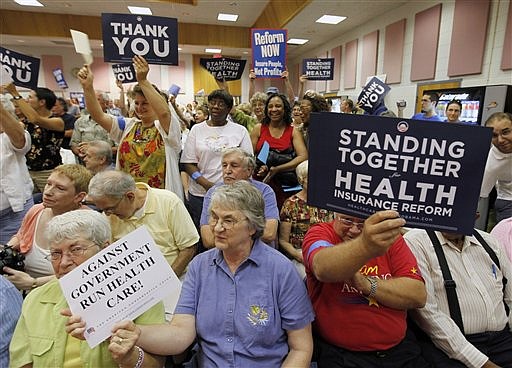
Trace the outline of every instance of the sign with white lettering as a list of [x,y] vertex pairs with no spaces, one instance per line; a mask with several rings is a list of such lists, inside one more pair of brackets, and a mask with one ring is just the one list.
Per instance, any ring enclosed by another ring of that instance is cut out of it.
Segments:
[[374,114],[379,108],[384,107],[384,99],[390,88],[389,86],[377,77],[374,77],[370,79],[361,92],[358,98],[358,105],[366,111],[370,115]]
[[146,227],[142,226],[116,242],[110,245],[74,269],[59,280],[64,295],[73,314],[80,316],[86,322],[86,330],[84,336],[91,348],[93,348],[110,336],[112,327],[117,322],[128,319],[132,320],[149,309],[181,285],[179,280],[154,242]]
[[10,50],[0,46],[0,66],[12,79],[15,85],[32,89],[37,88],[40,63],[40,59],[36,58]]
[[130,83],[137,82],[135,71],[134,67],[132,63],[125,63],[121,64],[114,64],[112,65],[112,69],[116,79],[121,81],[123,83]]
[[216,80],[220,80],[231,81],[240,79],[243,73],[246,64],[246,60],[227,58],[224,57],[220,58],[200,58],[200,65],[213,75]]
[[309,80],[333,80],[334,66],[334,58],[312,58],[308,59],[303,59],[303,67],[302,74],[306,74]]
[[178,65],[178,33],[177,18],[172,18],[143,15],[124,14],[102,13],[102,28],[104,49],[104,61],[109,62],[118,62],[123,63],[130,62],[135,55],[139,55],[144,57],[148,63],[152,64],[171,65]]
[[329,113],[312,113],[309,131],[309,155],[308,204],[362,218],[366,218],[378,210],[394,209],[406,220],[407,226],[466,234],[472,233],[483,174],[493,129],[476,126],[427,122],[405,119],[360,115]]
[[70,92],[69,95],[70,95],[70,99],[76,99],[80,108],[83,109],[85,108],[85,97],[83,92]]
[[62,69],[58,68],[54,68],[56,69],[53,69],[53,74],[56,81],[58,85],[61,89],[67,89],[68,87],[63,75]]
[[252,59],[252,67],[257,77],[264,78],[280,78],[282,73],[286,70],[287,34],[287,30],[283,29],[251,29]]

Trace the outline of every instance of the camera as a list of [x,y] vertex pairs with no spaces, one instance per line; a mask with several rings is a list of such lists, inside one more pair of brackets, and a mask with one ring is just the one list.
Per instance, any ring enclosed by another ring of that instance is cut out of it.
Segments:
[[397,107],[400,108],[405,108],[407,104],[405,100],[398,100],[396,103]]
[[23,271],[25,266],[24,262],[25,256],[11,247],[6,244],[0,252],[0,274],[4,274],[3,267],[6,266],[16,270]]

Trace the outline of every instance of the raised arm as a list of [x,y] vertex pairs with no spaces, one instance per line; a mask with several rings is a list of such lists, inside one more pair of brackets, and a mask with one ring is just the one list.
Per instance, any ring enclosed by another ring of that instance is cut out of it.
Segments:
[[36,124],[41,127],[50,130],[64,132],[64,121],[59,117],[52,117],[42,116],[26,101],[23,98],[19,99],[20,95],[13,83],[8,84],[5,89],[15,98],[18,106],[29,122]]
[[304,74],[299,77],[299,87],[298,94],[299,102],[304,96],[304,94],[305,84],[308,78],[307,79],[307,75]]
[[25,130],[24,129],[23,124],[16,120],[16,118],[9,112],[5,109],[2,103],[0,103],[0,129],[4,131],[11,143],[15,148],[20,149],[24,147],[26,142]]
[[128,115],[128,111],[126,107],[125,95],[124,90],[123,83],[118,79],[116,79],[116,84],[120,91],[119,92],[119,105],[118,107],[120,108],[122,116],[127,117]]
[[[339,282],[351,279],[368,260],[384,254],[400,235],[400,228],[405,225],[405,220],[399,217],[397,211],[388,210],[377,212],[368,218],[365,222],[362,233],[356,238],[345,242],[340,246],[336,246],[326,247],[317,252],[311,262],[312,270],[316,278],[322,282]],[[309,261],[305,258],[305,262]]]
[[141,56],[136,55],[132,60],[135,68],[138,83],[142,90],[146,99],[153,109],[158,117],[160,124],[166,133],[169,133],[169,130],[171,122],[171,113],[167,102],[146,78],[149,71],[149,66],[146,60]]
[[250,100],[256,91],[255,88],[255,83],[256,75],[253,69],[252,68],[249,72],[249,100]]
[[291,105],[293,106],[295,100],[295,96],[296,97],[294,93],[293,88],[289,80],[289,72],[286,70],[282,72],[281,77],[284,81],[285,86],[287,95],[288,95],[288,99]]
[[82,86],[84,92],[86,107],[90,114],[92,119],[100,125],[108,132],[110,132],[112,125],[112,117],[104,112],[101,107],[97,99],[93,84],[93,74],[88,65],[84,65],[81,69],[77,75],[78,79]]

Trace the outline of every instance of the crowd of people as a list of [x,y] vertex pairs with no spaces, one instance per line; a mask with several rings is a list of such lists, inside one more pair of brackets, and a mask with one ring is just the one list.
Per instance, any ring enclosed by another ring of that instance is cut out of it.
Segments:
[[[183,367],[309,367],[312,361],[319,367],[512,367],[512,281],[512,210],[512,114],[495,112],[484,124],[494,130],[481,192],[484,198],[496,187],[496,225],[490,234],[476,229],[472,236],[404,228],[405,222],[395,210],[378,211],[366,219],[313,207],[308,201],[309,130],[312,113],[331,111],[329,101],[316,91],[303,91],[305,76],[296,99],[285,71],[286,95],[272,88],[265,92],[254,90],[255,73],[250,72],[250,101],[236,106],[225,83],[208,95],[206,103],[183,107],[147,79],[150,66],[142,56],[133,58],[137,82],[125,95],[122,83],[116,83],[122,92],[116,105],[105,92],[95,90],[93,71],[86,65],[77,74],[84,91],[86,112],[45,88],[36,88],[26,101],[13,84],[2,87],[0,138],[2,180],[0,184],[0,243],[24,256],[24,267],[5,266],[1,270],[0,367]],[[83,339],[87,326],[79,314],[71,313],[57,280],[142,225],[146,227],[169,266],[182,282],[179,300],[164,299],[132,321],[116,322],[111,337],[92,349]],[[411,119],[440,121],[435,112],[437,95],[422,95],[422,111]],[[463,104],[455,100],[446,105],[447,122],[458,124]],[[364,113],[351,99],[344,99],[341,113]]]

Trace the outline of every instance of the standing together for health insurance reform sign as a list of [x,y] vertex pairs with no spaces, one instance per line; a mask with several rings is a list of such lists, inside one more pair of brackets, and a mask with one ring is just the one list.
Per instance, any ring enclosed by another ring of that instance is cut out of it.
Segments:
[[492,130],[488,128],[453,124],[361,115],[326,113],[313,113],[309,130],[310,138],[308,192],[308,200],[312,205],[360,217],[367,217],[376,211],[388,209],[396,210],[407,222],[408,226],[467,234],[472,234],[484,168],[490,145]]
[[116,242],[108,246],[102,251],[86,261],[59,280],[64,295],[73,314],[80,316],[86,323],[86,331],[84,335],[91,348],[96,346],[111,335],[112,326],[118,321],[135,318],[146,311],[171,293],[179,292],[181,283],[155,244],[146,227],[142,226]]

